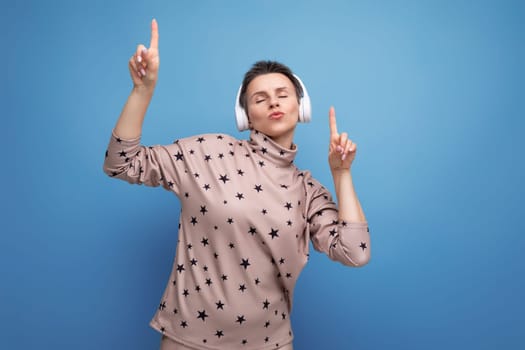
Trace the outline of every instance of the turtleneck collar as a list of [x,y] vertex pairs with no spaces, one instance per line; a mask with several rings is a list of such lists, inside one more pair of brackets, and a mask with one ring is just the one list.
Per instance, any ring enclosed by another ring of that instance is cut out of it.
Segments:
[[286,167],[291,165],[295,158],[297,151],[297,146],[292,143],[292,149],[285,148],[274,141],[268,136],[256,130],[252,129],[250,132],[250,136],[249,143],[255,153],[256,152],[260,156],[270,161],[278,167]]

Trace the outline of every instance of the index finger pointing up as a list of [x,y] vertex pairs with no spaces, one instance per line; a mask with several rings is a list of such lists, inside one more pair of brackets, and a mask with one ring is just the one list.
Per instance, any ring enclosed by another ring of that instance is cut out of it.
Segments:
[[151,25],[151,35],[150,48],[154,48],[157,49],[158,47],[158,36],[159,38],[158,30],[158,24],[156,20],[157,19],[153,19]]
[[333,106],[331,106],[329,112],[329,118],[330,132],[331,136],[334,136],[338,134],[336,122],[335,110]]

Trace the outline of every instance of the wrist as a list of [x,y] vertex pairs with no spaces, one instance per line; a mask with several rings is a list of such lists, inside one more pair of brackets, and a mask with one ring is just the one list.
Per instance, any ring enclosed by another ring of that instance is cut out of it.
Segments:
[[147,97],[151,97],[153,94],[154,90],[154,86],[136,85],[134,85],[132,90],[132,94],[135,94],[141,96]]
[[330,169],[333,176],[340,176],[347,175],[351,175],[351,168],[332,168]]

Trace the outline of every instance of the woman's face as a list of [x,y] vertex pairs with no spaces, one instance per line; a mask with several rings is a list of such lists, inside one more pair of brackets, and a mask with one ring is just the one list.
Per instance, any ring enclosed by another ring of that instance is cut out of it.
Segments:
[[294,131],[299,118],[299,104],[294,85],[286,76],[280,73],[267,73],[269,74],[260,75],[253,79],[248,86],[246,94],[247,100],[247,112],[250,124],[250,127],[267,135],[284,147],[289,148],[292,144]]

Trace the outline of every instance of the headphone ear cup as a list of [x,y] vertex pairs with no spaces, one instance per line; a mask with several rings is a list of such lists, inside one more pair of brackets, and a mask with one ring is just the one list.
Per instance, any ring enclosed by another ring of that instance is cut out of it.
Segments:
[[311,112],[311,101],[308,93],[305,86],[301,80],[298,76],[294,74],[294,77],[297,79],[301,86],[303,91],[303,95],[300,100],[299,109],[299,121],[302,122],[310,122],[312,113]]
[[242,84],[239,88],[236,99],[235,108],[236,123],[239,131],[249,130],[249,123],[247,115],[245,111],[241,106],[239,100],[242,87]]

